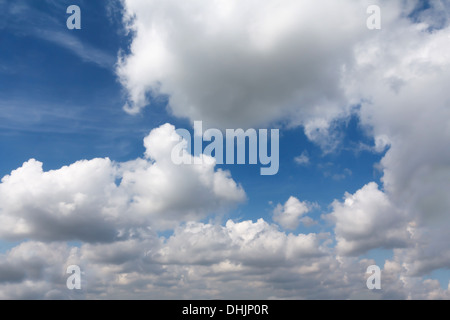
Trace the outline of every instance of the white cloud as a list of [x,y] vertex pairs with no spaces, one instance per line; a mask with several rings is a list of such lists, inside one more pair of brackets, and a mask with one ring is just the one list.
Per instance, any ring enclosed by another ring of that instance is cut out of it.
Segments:
[[[291,196],[284,205],[278,204],[273,212],[273,220],[281,225],[283,228],[293,230],[297,228],[301,221],[301,219],[306,213],[310,211],[310,206],[308,203],[299,201],[296,197]],[[304,220],[308,223],[312,221]]]
[[307,152],[305,150],[302,154],[294,158],[294,161],[298,164],[302,166],[306,166],[309,165],[310,161],[310,159]]
[[331,219],[335,224],[335,231],[337,243],[336,248],[339,254],[350,255],[359,255],[371,249],[380,248],[389,248],[402,247],[407,245],[409,241],[409,234],[406,229],[405,218],[390,202],[388,197],[383,192],[379,190],[377,184],[372,182],[360,189],[353,195],[346,193],[344,202],[334,201],[332,205],[333,211],[327,218]]
[[[84,244],[79,248],[60,243],[25,242],[0,257],[0,270],[15,270],[15,277],[10,276],[8,281],[0,279],[0,297],[4,299],[53,299],[57,298],[84,299],[135,299],[139,298],[154,299],[244,299],[249,297],[262,299],[267,298],[280,299],[359,299],[364,297],[370,299],[411,299],[449,298],[448,289],[441,289],[437,281],[404,276],[404,266],[396,261],[387,260],[382,271],[382,291],[370,292],[365,287],[367,266],[374,264],[373,260],[339,257],[334,257],[324,245],[330,235],[317,234],[299,235],[285,234],[261,219],[257,221],[227,222],[225,226],[193,222],[179,227],[169,239],[140,235],[132,239],[102,244]],[[82,290],[69,290],[65,287],[67,278],[66,267],[73,264],[80,265],[82,272]]]
[[[4,5],[0,3],[3,12],[10,17],[9,22],[0,21],[0,28],[6,28],[15,35],[22,37],[25,36],[32,36],[55,44],[68,50],[81,59],[86,62],[94,63],[103,68],[111,69],[114,67],[116,56],[93,46],[86,42],[81,41],[80,39],[72,34],[66,29],[65,20],[61,19],[66,13],[67,5],[60,2],[47,0],[46,6],[47,10],[42,10],[24,1],[11,2]],[[16,50],[21,50],[24,48],[16,48]]]
[[0,180],[0,217],[2,221],[0,228],[0,237],[8,239],[75,240],[92,241],[108,241],[127,236],[137,228],[154,228],[161,229],[172,228],[182,221],[187,221],[205,218],[209,213],[222,213],[225,208],[243,201],[246,197],[243,189],[232,180],[228,172],[214,169],[214,164],[208,164],[189,166],[176,166],[171,161],[171,147],[175,145],[180,137],[176,134],[173,126],[167,124],[153,130],[144,140],[147,159],[140,159],[123,163],[114,163],[107,158],[103,159],[83,160],[57,170],[43,172],[42,163],[32,159]]
[[221,261],[226,261],[230,263],[245,266],[256,266],[260,267],[283,266],[300,260],[323,255],[325,251],[320,245],[320,237],[315,234],[301,234],[297,235],[289,234],[280,231],[274,226],[267,223],[262,218],[256,222],[246,221],[236,223],[229,220],[224,227],[199,223],[190,223],[183,227],[176,229],[174,235],[169,238],[165,246],[156,253],[156,259],[161,262],[172,264],[197,264],[201,265],[217,263]]
[[447,147],[450,143],[450,94],[447,88],[450,78],[450,45],[449,41],[450,29],[448,14],[448,3],[444,1],[430,1],[430,8],[416,17],[419,23],[412,23],[411,20],[399,18],[387,22],[379,32],[365,42],[355,48],[356,63],[354,68],[348,72],[346,83],[347,96],[361,101],[360,117],[362,125],[368,129],[375,141],[375,148],[380,151],[390,146],[382,160],[384,198],[389,202],[395,212],[403,212],[406,216],[404,227],[414,234],[408,249],[395,251],[397,256],[407,267],[409,274],[422,275],[433,270],[450,267],[450,252],[446,244],[450,240],[447,231],[450,225],[448,210],[450,203],[447,190],[450,190],[450,151]]
[[134,33],[130,54],[120,58],[117,73],[130,98],[125,109],[131,113],[137,113],[148,104],[147,94],[169,94],[169,109],[177,116],[197,120],[202,120],[208,125],[230,128],[256,126],[296,114],[292,121],[303,123],[318,116],[332,119],[347,109],[340,82],[344,65],[352,65],[352,46],[367,34],[365,2],[321,0],[317,1],[284,1],[282,5],[276,1],[270,0],[245,2],[236,0],[202,1],[181,3],[175,0],[162,1],[152,0],[125,0],[124,4],[126,21]]
[[65,281],[66,263],[70,257],[72,252],[68,246],[62,243],[44,243],[31,241],[22,243],[12,249],[5,255],[0,255],[0,266],[3,276],[0,280],[0,299],[25,299],[68,298],[68,290],[65,290]]
[[109,69],[113,68],[115,63],[115,57],[109,54],[86,43],[84,43],[74,36],[69,34],[66,32],[62,32],[51,30],[42,29],[34,33],[35,36],[45,40],[56,44],[70,51],[76,55],[84,61],[94,63],[101,67]]

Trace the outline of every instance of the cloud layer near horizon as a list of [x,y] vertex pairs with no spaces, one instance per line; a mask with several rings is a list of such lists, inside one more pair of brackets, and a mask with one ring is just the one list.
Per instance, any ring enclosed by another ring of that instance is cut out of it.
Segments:
[[[348,298],[365,297],[370,299],[389,298],[447,298],[448,294],[437,281],[424,280],[409,273],[400,253],[391,260],[386,260],[383,271],[383,292],[371,293],[364,288],[366,267],[376,262],[355,256],[377,247],[404,248],[414,243],[413,235],[402,227],[402,215],[392,214],[393,207],[384,193],[372,182],[354,194],[347,194],[342,202],[336,200],[332,205],[333,211],[324,219],[335,224],[335,233],[287,233],[280,228],[291,229],[306,218],[311,205],[292,197],[274,210],[274,219],[280,226],[262,220],[253,221],[201,222],[212,212],[222,212],[245,199],[245,193],[226,172],[214,169],[214,165],[174,166],[170,160],[170,149],[179,139],[173,126],[166,124],[153,130],[144,140],[147,158],[116,164],[107,159],[84,160],[57,170],[43,172],[41,163],[31,160],[2,179],[0,186],[2,228],[0,237],[23,242],[0,256],[0,298],[32,299],[83,298],[239,298]],[[82,291],[70,291],[65,287],[66,267],[74,263],[83,269]],[[174,232],[168,237],[160,236],[157,232],[170,227]],[[176,171],[177,175],[166,179],[166,173]],[[198,197],[198,192],[209,193],[207,198]],[[161,183],[161,188],[147,184],[156,182]],[[80,245],[68,244],[69,240],[76,240]],[[188,177],[189,183],[182,182]]]

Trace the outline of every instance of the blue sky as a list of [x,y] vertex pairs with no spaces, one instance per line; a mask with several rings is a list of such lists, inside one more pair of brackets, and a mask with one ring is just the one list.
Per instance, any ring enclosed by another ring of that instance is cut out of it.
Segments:
[[[425,56],[426,63],[419,65],[426,77],[407,74],[420,69],[415,64],[419,43],[434,49],[449,34],[447,5],[441,1],[415,1],[415,5],[379,3],[387,18],[378,34],[365,29],[365,2],[355,5],[343,0],[337,10],[362,12],[361,16],[353,15],[345,27],[334,29],[338,34],[326,35],[327,27],[310,21],[281,24],[291,18],[281,7],[269,19],[263,10],[270,0],[255,8],[254,18],[262,23],[248,26],[248,6],[219,9],[205,4],[201,9],[185,4],[178,8],[177,1],[0,1],[0,177],[9,175],[32,158],[42,162],[44,171],[56,170],[84,159],[109,158],[118,166],[110,170],[122,170],[127,162],[142,157],[146,151],[164,144],[163,132],[156,130],[166,123],[192,131],[191,121],[204,120],[209,127],[280,129],[280,172],[273,176],[260,176],[258,165],[216,165],[213,175],[221,169],[230,171],[229,197],[219,193],[205,200],[200,193],[189,195],[189,180],[179,179],[177,195],[165,196],[171,207],[189,198],[205,202],[186,209],[167,209],[177,220],[148,222],[155,233],[135,240],[139,232],[133,222],[124,222],[125,216],[113,222],[105,218],[105,228],[117,222],[118,233],[129,233],[110,242],[111,260],[118,259],[117,246],[132,245],[127,241],[140,241],[128,250],[140,252],[155,243],[160,243],[150,250],[159,254],[147,262],[131,258],[128,263],[121,262],[116,275],[129,276],[134,267],[143,263],[146,271],[166,264],[171,271],[147,271],[133,276],[141,276],[156,289],[159,281],[171,283],[182,276],[178,274],[175,265],[184,265],[200,276],[208,273],[204,267],[213,269],[229,262],[237,268],[253,268],[252,263],[225,252],[222,259],[193,262],[170,244],[193,242],[194,225],[202,230],[215,227],[232,233],[229,219],[248,235],[266,231],[253,239],[275,238],[262,245],[267,251],[277,239],[311,237],[318,239],[310,259],[298,261],[290,258],[274,267],[269,256],[266,269],[238,272],[244,281],[263,281],[264,291],[251,292],[255,297],[316,297],[353,298],[366,281],[355,280],[364,277],[365,268],[372,263],[383,266],[388,279],[396,279],[391,287],[374,298],[447,297],[449,263],[446,259],[427,264],[433,250],[447,250],[444,233],[438,227],[432,248],[420,250],[423,243],[414,237],[411,228],[418,228],[415,234],[426,234],[435,227],[422,224],[429,210],[426,204],[435,186],[448,184],[431,174],[427,183],[417,186],[424,178],[420,175],[422,168],[448,167],[447,155],[437,153],[431,157],[447,137],[430,131],[418,143],[430,158],[418,155],[405,156],[415,133],[407,118],[416,100],[413,89],[446,80],[448,56]],[[91,268],[91,274],[98,274],[101,265],[87,256],[104,240],[87,241],[83,232],[67,239],[46,230],[26,233],[23,236],[0,230],[0,251],[5,259],[21,246],[57,246],[62,256],[55,258],[61,269],[70,261]],[[63,213],[51,211],[52,204],[66,203],[58,195],[73,189],[64,185],[61,171],[55,171],[54,186],[43,187],[42,199],[30,190],[30,203],[17,210],[13,203],[0,208],[0,220],[21,212],[32,231],[42,211],[42,222]],[[296,266],[296,270],[311,270],[328,264],[337,277],[329,280],[336,291],[324,293],[317,279],[309,296],[301,275],[292,269],[286,273],[298,280],[298,290],[275,286],[278,271]],[[288,214],[288,199],[294,197],[309,207],[307,214],[316,224],[287,228],[273,219],[278,207]],[[434,100],[435,110],[423,111],[424,128],[438,127],[448,114],[440,103],[447,98],[445,92]],[[53,298],[54,289],[57,295],[70,296],[63,284],[42,283],[37,279],[35,293],[37,298]],[[192,280],[183,289],[174,289],[168,298],[205,297],[209,292],[198,291],[201,281]],[[70,4],[81,7],[82,30],[67,30],[65,10]],[[218,297],[233,296],[240,286],[228,285],[222,292],[218,289],[225,279],[203,277]],[[6,280],[0,298],[19,297],[20,282]],[[116,292],[109,297],[139,297],[131,284],[124,285],[118,282]],[[317,13],[318,6],[289,2],[285,7],[300,15],[303,12]],[[85,293],[89,299],[108,286],[106,278],[91,280],[92,285]],[[391,97],[386,85],[395,82],[409,90]],[[412,47],[394,51],[402,31]],[[18,185],[2,181],[7,199]],[[446,200],[437,194],[435,208],[446,208]],[[93,210],[110,210],[109,205],[96,207],[97,195],[91,201]],[[409,194],[427,194],[416,206]],[[142,142],[152,132],[155,138],[153,148]],[[80,177],[86,177],[86,185],[102,185],[80,171]],[[342,274],[352,274],[351,284],[339,282]],[[268,274],[268,280],[256,280],[247,274]],[[35,185],[24,178],[18,178],[27,190]],[[254,32],[242,43],[241,29]],[[149,198],[161,193],[152,183]],[[369,56],[384,46],[394,50]],[[244,18],[236,18],[235,26],[224,11]],[[309,159],[305,164],[294,160],[302,154]],[[162,158],[153,158],[148,164],[162,164]],[[417,31],[419,23],[427,24],[427,31]],[[346,230],[346,222],[363,231]],[[199,20],[191,20],[191,10],[198,13]],[[411,167],[410,181],[402,170]],[[390,141],[379,149],[375,141]],[[364,188],[374,181],[379,189]],[[387,61],[382,71],[373,67]],[[153,279],[153,272],[162,274],[160,280]],[[149,297],[158,297],[157,291],[147,292]],[[290,40],[303,37],[298,46]],[[80,249],[78,253],[69,253],[71,247]],[[323,15],[333,12],[333,3]],[[133,108],[132,112],[123,108],[126,103]],[[31,218],[25,210],[36,210]],[[78,220],[76,210],[70,223]],[[140,191],[128,203],[136,202]],[[55,226],[65,218],[55,218]],[[45,272],[58,272],[43,266]],[[130,32],[124,21],[135,29]],[[264,219],[264,225],[258,225],[258,219]],[[443,226],[449,221],[440,217]],[[403,285],[397,280],[407,278]]]

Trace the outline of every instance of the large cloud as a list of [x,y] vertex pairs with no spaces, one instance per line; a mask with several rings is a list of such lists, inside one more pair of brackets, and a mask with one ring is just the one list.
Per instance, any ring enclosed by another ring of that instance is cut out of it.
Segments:
[[[163,1],[151,0],[124,0],[125,18],[134,35],[130,53],[120,59],[117,69],[121,82],[128,92],[126,111],[137,113],[149,103],[148,95],[168,94],[171,111],[177,116],[186,117],[192,120],[202,120],[209,125],[232,128],[259,125],[278,120],[289,114],[295,113],[300,124],[318,115],[331,119],[346,109],[346,102],[341,87],[342,72],[345,65],[353,65],[353,44],[369,33],[366,27],[368,1],[343,1],[323,0],[285,1],[281,3],[273,0],[255,1],[243,1],[233,0],[181,2],[174,0]],[[391,10],[398,11],[393,5]]]
[[243,189],[232,180],[228,172],[214,169],[214,163],[198,165],[174,165],[171,160],[171,150],[180,138],[172,125],[166,124],[152,131],[145,139],[146,153],[147,159],[140,159],[123,163],[115,163],[108,159],[83,160],[57,170],[43,172],[42,163],[31,159],[0,181],[0,236],[5,239],[75,240],[92,241],[110,241],[128,236],[137,228],[149,228],[164,229],[173,227],[184,221],[201,219],[212,213],[223,213],[224,208],[242,201],[246,198]]
[[[253,298],[326,299],[365,298],[370,299],[449,298],[448,290],[441,289],[437,281],[404,276],[405,270],[401,263],[395,260],[385,262],[382,273],[382,291],[371,292],[365,287],[367,266],[375,264],[374,260],[336,257],[326,248],[327,236],[314,234],[287,235],[264,221],[227,222],[225,226],[202,223],[190,223],[179,227],[169,239],[140,234],[131,239],[101,244],[85,244],[80,247],[71,247],[63,243],[24,242],[0,257],[0,269],[8,271],[9,277],[0,279],[0,299],[14,298],[45,299],[65,298],[76,299],[82,298],[159,299],[244,299]],[[67,290],[66,285],[66,267],[75,263],[81,267],[81,290]]]
[[[450,45],[449,41],[450,31],[448,16],[448,1],[431,1],[429,9],[411,19],[399,18],[385,26],[379,33],[368,41],[355,48],[356,63],[354,68],[348,71],[346,86],[347,95],[361,101],[360,118],[362,124],[374,138],[379,150],[386,146],[389,148],[381,162],[385,200],[370,208],[366,208],[366,215],[383,220],[385,209],[380,208],[380,204],[389,202],[390,212],[397,212],[395,221],[385,224],[387,232],[395,230],[401,212],[406,215],[404,225],[411,235],[410,248],[394,251],[407,267],[409,274],[422,275],[437,269],[450,267],[450,257],[448,229],[450,225],[450,200],[447,192],[450,188],[450,151],[447,147],[450,143],[450,93],[447,87],[450,80]],[[378,207],[378,213],[371,212]]]

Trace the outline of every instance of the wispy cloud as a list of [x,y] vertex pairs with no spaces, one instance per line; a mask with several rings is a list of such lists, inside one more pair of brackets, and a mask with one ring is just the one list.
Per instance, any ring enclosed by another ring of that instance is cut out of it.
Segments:
[[106,68],[112,68],[115,63],[115,57],[105,52],[80,41],[78,38],[66,32],[50,30],[40,30],[34,33],[34,35],[42,39],[53,43],[69,50],[76,55],[86,62],[91,62],[96,64],[101,67]]
[[[32,7],[26,3],[22,2],[3,4],[0,1],[0,5],[9,17],[8,24],[0,24],[0,28],[7,28],[9,31],[21,36],[30,36],[51,42],[70,51],[85,62],[94,63],[103,68],[113,69],[116,60],[116,56],[101,50],[81,40],[72,33],[62,24],[60,19],[56,19],[51,13],[42,11]],[[57,12],[65,12],[60,4],[55,4],[52,2],[52,9],[58,8]]]
[[310,159],[308,155],[307,151],[303,151],[302,154],[294,158],[294,160],[297,164],[302,166],[306,166],[310,164]]

